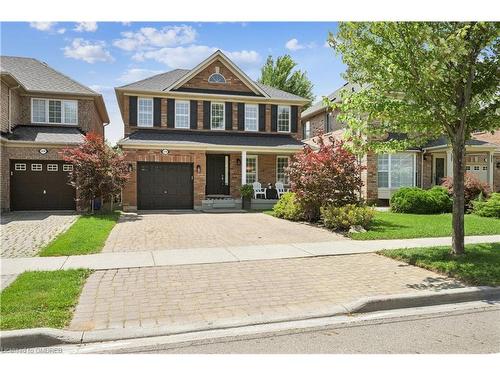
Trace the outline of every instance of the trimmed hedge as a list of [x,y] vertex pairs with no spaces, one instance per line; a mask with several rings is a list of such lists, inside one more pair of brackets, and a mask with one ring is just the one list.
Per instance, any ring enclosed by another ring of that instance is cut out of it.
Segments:
[[304,210],[298,202],[296,198],[296,194],[293,192],[285,192],[280,198],[278,202],[274,205],[273,210],[274,216],[277,217],[295,221],[303,220],[304,214],[303,215]]
[[451,212],[452,208],[452,200],[446,188],[440,186],[436,186],[429,190],[425,190],[417,187],[407,187],[399,189],[392,197],[390,201],[391,211],[399,213],[430,214],[437,213],[444,213]]
[[353,226],[360,226],[364,228],[368,228],[373,219],[375,212],[374,208],[363,206],[358,206],[353,204],[349,204],[344,206],[331,206],[321,207],[321,217],[325,226],[326,227],[333,230],[341,230],[343,231],[348,230]]
[[500,193],[492,193],[488,200],[477,200],[472,202],[473,206],[473,213],[479,216],[488,217],[493,217],[500,218]]

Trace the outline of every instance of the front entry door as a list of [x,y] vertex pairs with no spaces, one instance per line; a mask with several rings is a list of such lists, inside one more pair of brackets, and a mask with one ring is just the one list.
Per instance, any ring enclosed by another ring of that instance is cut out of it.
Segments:
[[206,154],[206,195],[229,195],[229,155],[214,155]]
[[445,158],[439,157],[438,156],[435,160],[435,182],[434,180],[435,185],[439,185],[443,182],[442,181],[445,176]]

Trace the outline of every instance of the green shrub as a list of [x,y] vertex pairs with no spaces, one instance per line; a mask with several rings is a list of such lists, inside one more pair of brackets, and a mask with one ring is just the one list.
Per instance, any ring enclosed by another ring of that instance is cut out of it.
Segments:
[[485,217],[493,217],[500,218],[500,193],[492,193],[488,200],[480,199],[472,202],[473,206],[473,213]]
[[365,206],[359,206],[352,204],[347,204],[349,205],[339,206],[330,205],[321,208],[321,217],[325,226],[326,227],[333,230],[343,230],[341,231],[349,230],[350,227],[357,225],[361,226],[366,229],[368,228],[375,214],[375,210],[373,208]]
[[285,219],[290,220],[297,221],[303,219],[303,210],[296,198],[296,194],[292,192],[285,192],[280,198],[278,202],[274,205],[273,210],[274,216]]
[[446,189],[440,186],[436,186],[429,190],[425,190],[417,187],[407,187],[399,189],[392,197],[390,203],[391,211],[401,213],[427,214],[451,212],[452,208],[452,201]]
[[250,184],[244,184],[246,185],[242,185],[239,190],[240,190],[240,194],[242,198],[252,198],[253,196],[253,186]]

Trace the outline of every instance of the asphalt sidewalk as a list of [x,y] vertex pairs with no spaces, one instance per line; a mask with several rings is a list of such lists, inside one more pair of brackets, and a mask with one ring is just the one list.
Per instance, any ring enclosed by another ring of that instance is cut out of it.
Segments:
[[[36,257],[1,259],[1,275],[12,275],[31,270],[43,270],[48,271],[64,269],[87,268],[97,270],[178,265],[202,264],[279,259],[370,253],[386,249],[440,246],[451,245],[451,237],[440,237],[438,238],[422,238],[408,239],[359,241],[349,240],[268,245],[180,249],[119,253],[102,253],[86,255],[53,257]],[[465,244],[500,242],[500,235],[490,235],[486,236],[469,236],[465,238]]]

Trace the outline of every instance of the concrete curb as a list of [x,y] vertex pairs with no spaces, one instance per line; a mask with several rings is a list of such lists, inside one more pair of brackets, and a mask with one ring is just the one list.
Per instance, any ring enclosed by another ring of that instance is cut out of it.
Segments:
[[378,296],[365,298],[343,305],[336,305],[320,310],[313,310],[306,312],[281,314],[270,317],[260,317],[253,316],[242,319],[227,319],[206,323],[191,324],[145,328],[112,329],[92,331],[75,331],[47,328],[41,328],[6,331],[0,332],[0,347],[2,351],[69,344],[80,344],[162,336],[241,327],[273,323],[289,322],[351,314],[439,305],[476,301],[495,301],[500,300],[500,287],[470,287],[453,289],[436,292],[418,292],[403,294]]

